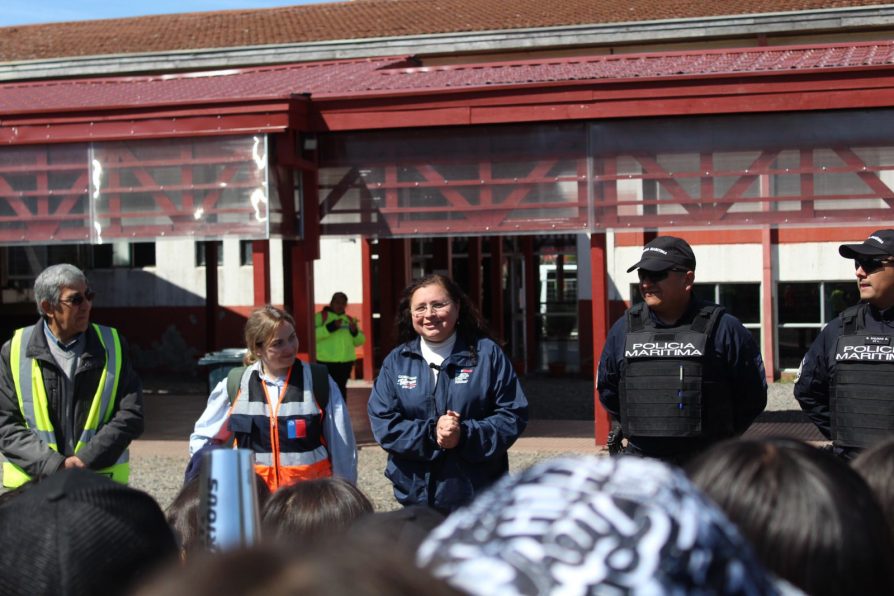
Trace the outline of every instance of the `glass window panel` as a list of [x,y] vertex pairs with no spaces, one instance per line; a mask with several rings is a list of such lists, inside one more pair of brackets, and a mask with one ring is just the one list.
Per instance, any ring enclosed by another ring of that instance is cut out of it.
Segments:
[[140,242],[131,244],[131,266],[135,268],[152,267],[156,266],[156,245],[152,242]]
[[90,236],[89,210],[87,201],[88,177],[87,144],[71,144],[0,148],[0,242],[7,244],[71,242],[87,241]]
[[779,324],[783,325],[787,324],[808,323],[821,324],[820,301],[820,285],[816,283],[783,282],[778,284],[778,291],[777,298],[778,302]]
[[47,259],[47,246],[24,247],[20,246],[12,246],[7,251],[7,275],[9,279],[32,280],[46,267]]
[[716,284],[708,283],[695,283],[693,286],[693,290],[696,296],[703,300],[712,301],[712,302],[716,300]]
[[564,123],[448,129],[422,129],[367,133],[337,133],[320,136],[320,194],[323,233],[331,234],[359,233],[385,236],[461,235],[468,232],[505,233],[586,229],[589,224],[586,191],[586,137],[583,123]]
[[112,244],[104,244],[100,245],[92,245],[92,267],[95,269],[105,269],[112,268],[113,264]]
[[[240,266],[249,266],[253,265],[253,241],[247,240],[242,240],[240,243]],[[222,260],[221,262],[218,264],[222,264]]]
[[778,350],[779,366],[784,369],[797,369],[801,361],[820,331],[819,327],[815,328],[799,328],[795,329],[787,328],[778,328]]
[[217,266],[223,266],[224,262],[223,255],[223,241],[204,241],[204,242],[195,242],[195,261],[197,267],[203,267],[207,265],[206,250],[206,245],[212,242],[217,245]]
[[594,229],[724,225],[807,224],[843,222],[859,223],[889,217],[890,205],[879,195],[889,194],[882,189],[894,187],[894,109],[883,109],[787,114],[752,114],[593,121],[589,126],[593,178],[591,184]]
[[855,281],[849,282],[827,282],[824,284],[825,300],[825,316],[823,322],[826,323],[835,318],[842,311],[851,306],[856,304],[860,301],[860,297],[858,287]]
[[271,212],[281,213],[281,205],[270,205],[266,135],[253,136],[171,139],[159,141],[110,142],[96,143],[90,146],[90,191],[96,214],[92,239],[96,242],[117,238],[136,239],[154,239],[161,236],[189,236],[211,238],[232,235],[265,238],[269,236]]
[[725,307],[728,312],[740,320],[743,324],[760,323],[760,284],[719,284],[719,303]]

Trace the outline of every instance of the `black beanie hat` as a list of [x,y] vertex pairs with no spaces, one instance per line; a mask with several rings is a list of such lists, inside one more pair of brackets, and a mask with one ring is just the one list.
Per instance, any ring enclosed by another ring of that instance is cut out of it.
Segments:
[[176,555],[177,549],[174,537],[158,504],[147,494],[112,481],[93,472],[80,469],[66,469],[23,489],[0,507],[0,594],[12,596],[42,594],[69,596],[124,593],[134,587],[134,582],[141,579],[158,564]]

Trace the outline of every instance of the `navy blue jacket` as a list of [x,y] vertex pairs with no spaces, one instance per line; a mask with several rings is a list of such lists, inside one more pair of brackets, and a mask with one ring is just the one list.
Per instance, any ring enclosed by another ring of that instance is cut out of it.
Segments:
[[[738,435],[745,431],[766,406],[767,400],[766,374],[759,350],[748,330],[732,315],[724,313],[717,322],[709,344],[712,348],[706,356],[704,367],[721,367],[733,406],[733,428]],[[624,352],[626,337],[626,314],[614,323],[609,333],[600,359],[597,377],[597,387],[600,401],[606,410],[617,420],[620,416],[620,381],[626,367]],[[671,456],[699,450],[718,439],[704,438],[627,437],[633,451],[653,456]],[[704,305],[711,304],[693,297],[681,320],[673,325],[664,325],[650,309],[649,314],[657,328],[667,328],[686,323],[690,323]]]
[[[813,343],[801,362],[794,388],[794,395],[803,410],[827,439],[831,437],[830,394],[836,365],[835,354],[837,342],[842,332],[842,320],[840,315],[827,324]],[[864,322],[866,334],[894,335],[894,308],[887,309],[884,313],[867,304],[863,311],[865,315]]]
[[[462,339],[458,337],[451,354],[442,362],[437,380],[421,354],[419,338],[397,347],[386,358],[375,382],[368,406],[368,412],[374,437],[389,454],[385,475],[393,483],[396,500],[405,505],[422,504],[447,513],[468,503],[482,490],[508,471],[507,451],[526,427],[528,411],[527,401],[509,360],[498,346],[489,339],[478,339],[476,358]],[[441,449],[436,443],[436,421],[449,409],[458,412],[461,418],[461,437],[458,445],[450,450]]]

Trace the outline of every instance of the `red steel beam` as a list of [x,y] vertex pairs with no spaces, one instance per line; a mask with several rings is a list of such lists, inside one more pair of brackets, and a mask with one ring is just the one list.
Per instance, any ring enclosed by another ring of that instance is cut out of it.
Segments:
[[270,247],[269,240],[257,240],[252,243],[253,285],[254,306],[259,307],[271,303],[270,277]]
[[[590,239],[591,287],[592,305],[593,347],[594,362],[598,363],[602,353],[609,328],[608,313],[608,277],[606,239],[606,233],[592,233]],[[595,414],[594,427],[595,442],[597,446],[605,446],[610,426],[609,417],[598,398],[598,391],[594,390],[594,410]],[[593,366],[594,389],[598,382],[598,366]]]
[[490,327],[496,337],[501,341],[505,340],[504,307],[502,288],[502,268],[504,257],[503,245],[501,236],[491,236],[489,239],[491,278],[487,281],[490,285]]
[[34,126],[0,126],[0,145],[9,144],[40,144],[81,142],[85,139],[105,141],[168,138],[193,138],[199,136],[212,136],[254,134],[283,132],[288,124],[288,118],[284,115],[264,115],[259,117],[251,116],[232,117],[222,120],[215,117],[208,117],[181,119],[166,119],[137,123],[120,122],[59,124],[47,129],[46,125]]
[[671,80],[665,79],[629,81],[595,81],[561,82],[500,88],[492,87],[486,92],[478,89],[465,92],[436,90],[404,97],[359,97],[353,100],[316,98],[314,102],[315,113],[310,122],[314,130],[340,131],[454,125],[465,125],[681,115],[818,110],[888,107],[894,103],[894,75],[888,67],[862,71],[848,70],[811,74],[797,73],[787,74],[765,73],[750,77],[734,76],[681,77]]
[[363,347],[363,378],[367,380],[374,380],[374,343],[375,339],[373,323],[373,286],[372,263],[372,249],[369,237],[360,238],[361,248],[362,299],[361,308],[361,328],[364,332],[365,340]]
[[525,363],[526,373],[532,371],[536,368],[537,355],[539,348],[536,338],[536,313],[538,301],[537,288],[537,282],[538,268],[535,263],[536,257],[534,250],[534,237],[526,236],[521,239],[521,246],[523,257],[524,279],[524,294],[525,302],[524,309],[526,313],[524,328]]

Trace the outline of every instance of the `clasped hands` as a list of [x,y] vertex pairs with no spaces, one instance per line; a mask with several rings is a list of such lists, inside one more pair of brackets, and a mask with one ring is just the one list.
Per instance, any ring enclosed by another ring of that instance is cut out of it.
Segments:
[[444,449],[451,449],[457,446],[459,442],[461,430],[460,425],[460,413],[448,409],[447,413],[439,417],[436,426],[436,438],[438,446]]
[[76,456],[70,456],[65,458],[63,465],[63,468],[67,469],[76,468],[86,468],[86,466],[80,458]]

